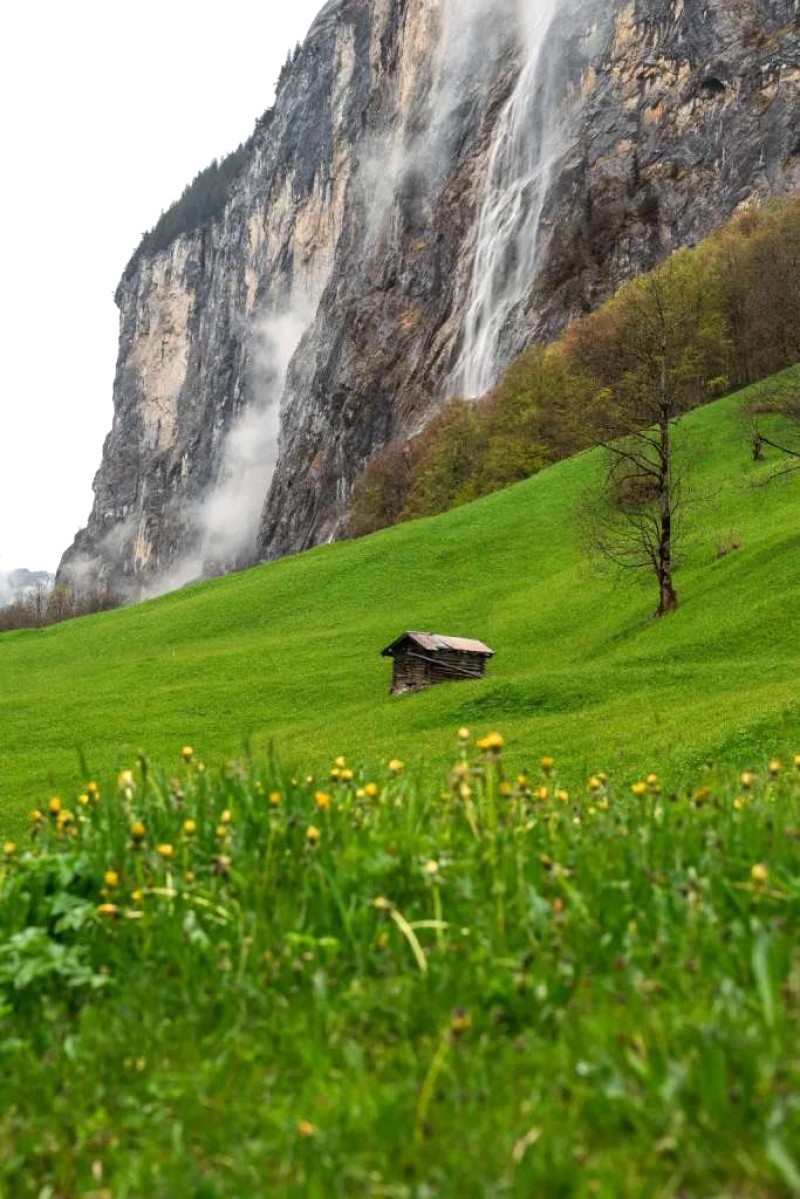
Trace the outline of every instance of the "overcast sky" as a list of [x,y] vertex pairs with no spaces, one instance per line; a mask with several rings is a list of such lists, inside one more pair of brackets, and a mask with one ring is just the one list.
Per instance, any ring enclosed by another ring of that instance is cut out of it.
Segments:
[[249,136],[255,119],[272,103],[277,74],[289,48],[303,38],[324,0],[227,0],[223,5],[201,0],[75,0],[6,4],[0,17],[0,109],[3,165],[0,212],[3,241],[0,313],[0,571],[21,567],[51,570],[88,515],[92,500],[91,485],[112,416],[112,389],[117,343],[117,313],[112,296],[125,264],[141,236],[199,170]]

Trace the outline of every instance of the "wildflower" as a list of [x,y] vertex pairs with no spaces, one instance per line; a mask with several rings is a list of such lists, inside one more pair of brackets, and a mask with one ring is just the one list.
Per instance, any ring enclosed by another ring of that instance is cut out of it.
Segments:
[[334,763],[335,767],[342,768],[346,767],[346,760],[345,756],[341,755],[336,758]]
[[16,843],[9,841],[4,843],[3,848],[3,852],[5,857],[10,858],[14,856],[16,852]]
[[118,906],[116,904],[107,902],[98,906],[97,911],[98,915],[108,918],[116,917],[119,912]]
[[404,763],[398,759],[394,759],[389,762],[388,767],[389,771],[393,774],[399,774],[404,768]]
[[526,787],[527,783],[527,776],[521,773],[517,775],[516,780],[518,787],[522,788]]
[[658,776],[653,773],[648,774],[646,781],[649,787],[654,787],[658,782]]
[[194,748],[186,744],[181,751],[181,756],[186,764],[190,764],[194,756]]
[[161,844],[156,847],[156,853],[165,860],[171,859],[174,855],[174,850],[172,844]]
[[458,740],[463,743],[465,743],[469,741],[471,734],[469,728],[465,727],[461,727],[458,731]]
[[769,877],[769,872],[767,867],[762,863],[756,863],[751,870],[751,880],[758,886],[763,886],[767,881]]
[[500,783],[499,792],[505,797],[510,797],[513,793],[513,786],[509,781],[505,780]]
[[107,887],[111,889],[116,888],[119,883],[119,874],[114,870],[109,869],[104,873],[104,882]]
[[74,818],[72,812],[66,809],[60,811],[57,817],[57,825],[62,829],[71,823]]
[[312,825],[308,827],[306,834],[307,840],[312,845],[317,844],[321,835],[319,829]]
[[505,745],[504,739],[501,734],[494,732],[478,740],[477,746],[482,752],[496,753],[500,753]]
[[592,776],[588,782],[588,786],[589,790],[594,792],[602,789],[602,784],[598,776]]
[[768,770],[771,777],[774,778],[778,776],[780,772],[782,764],[780,760],[774,757],[769,763]]
[[377,798],[379,793],[379,789],[376,783],[372,782],[366,784],[363,790],[366,797],[372,799]]
[[86,791],[95,799],[99,797],[99,786],[93,779],[87,783],[86,787]]
[[321,810],[326,810],[330,807],[332,800],[330,795],[321,791],[317,791],[314,796],[314,800],[317,807]]
[[547,786],[540,786],[535,793],[535,798],[541,801],[546,801],[549,796],[549,792]]
[[332,782],[336,782],[340,780],[341,774],[341,770],[337,767],[333,767],[330,772],[329,777]]
[[125,770],[120,773],[118,777],[118,787],[122,790],[132,788],[134,784],[133,774],[131,770]]
[[349,782],[353,780],[354,775],[352,769],[346,768],[348,769],[342,769],[340,773],[340,780],[343,782]]
[[57,816],[60,812],[62,807],[60,797],[55,796],[50,799],[48,806],[48,811],[53,816]]
[[435,879],[439,873],[440,868],[438,862],[434,860],[430,860],[425,863],[423,870],[426,877],[430,880]]
[[740,811],[744,809],[746,805],[746,798],[742,795],[740,795],[735,798],[733,802],[733,806],[735,810]]
[[563,789],[561,789],[556,792],[555,798],[559,801],[564,803],[569,802],[569,792]]
[[555,761],[553,757],[549,756],[543,756],[540,761],[540,767],[545,774],[551,773],[555,765]]
[[186,837],[192,837],[196,834],[197,828],[196,822],[191,819],[186,819],[183,824],[183,832]]
[[271,791],[269,798],[269,802],[272,807],[276,807],[280,805],[281,799],[281,793],[278,791]]
[[794,754],[793,764],[796,769],[800,770],[800,754]]
[[232,823],[232,812],[227,809],[222,812],[220,819],[221,824],[228,825]]
[[146,833],[145,825],[141,822],[134,822],[131,826],[130,830],[132,839],[136,842],[140,842],[144,840]]
[[457,1008],[453,1014],[451,1021],[451,1031],[454,1036],[460,1036],[471,1028],[472,1021],[468,1012],[462,1008]]
[[564,902],[560,897],[556,897],[552,902],[552,908],[554,915],[559,915],[563,912],[564,908]]
[[35,809],[29,812],[29,821],[32,823],[37,825],[41,823],[43,819],[43,814],[39,809]]
[[85,793],[78,796],[77,801],[80,806],[85,807],[89,805],[89,795]]
[[632,785],[631,790],[634,795],[640,798],[646,795],[648,788],[646,782],[640,781]]
[[184,874],[184,881],[190,885],[194,883],[196,878],[195,874],[192,870],[187,870]]
[[141,903],[143,899],[143,891],[137,887],[131,894],[131,901],[134,903]]
[[742,787],[746,790],[750,789],[753,785],[755,778],[754,774],[750,771],[746,771],[741,774],[740,780]]
[[229,835],[229,829],[226,825],[220,824],[216,829],[216,835],[218,839],[223,840],[227,839]]
[[313,1124],[307,1121],[302,1121],[297,1125],[297,1130],[300,1137],[304,1139],[313,1139],[317,1134],[317,1129]]

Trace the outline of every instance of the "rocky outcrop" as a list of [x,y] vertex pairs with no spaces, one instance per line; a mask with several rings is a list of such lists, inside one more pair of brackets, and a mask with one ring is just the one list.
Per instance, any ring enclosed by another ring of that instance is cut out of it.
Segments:
[[[553,336],[573,314],[593,307],[624,278],[649,266],[675,246],[696,241],[743,204],[800,186],[800,6],[790,0],[552,0],[552,19],[533,31],[523,23],[517,0],[331,0],[322,11],[282,88],[271,116],[259,125],[223,213],[203,227],[180,236],[165,250],[136,258],[118,290],[121,330],[113,425],[96,480],[93,514],[62,562],[62,572],[98,568],[131,591],[174,586],[205,571],[301,549],[342,534],[351,487],[371,455],[389,440],[410,434],[471,377],[487,377],[531,338]],[[484,373],[465,370],[465,346],[483,358]],[[507,221],[504,188],[519,201]]]

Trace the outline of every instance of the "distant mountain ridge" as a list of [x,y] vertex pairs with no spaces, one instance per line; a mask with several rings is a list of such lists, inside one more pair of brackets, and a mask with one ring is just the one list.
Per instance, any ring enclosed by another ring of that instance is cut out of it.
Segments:
[[40,586],[50,590],[55,581],[55,576],[47,571],[32,571],[24,568],[20,568],[7,572],[0,570],[0,607],[12,603],[35,587]]

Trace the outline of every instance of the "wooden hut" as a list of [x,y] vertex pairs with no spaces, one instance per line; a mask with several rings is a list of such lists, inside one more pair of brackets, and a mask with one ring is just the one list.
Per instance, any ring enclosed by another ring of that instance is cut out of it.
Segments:
[[382,651],[382,656],[393,658],[393,673],[391,693],[396,694],[423,689],[439,683],[470,679],[478,679],[484,676],[487,661],[494,656],[494,651],[480,641],[425,632],[407,631]]

